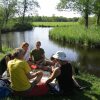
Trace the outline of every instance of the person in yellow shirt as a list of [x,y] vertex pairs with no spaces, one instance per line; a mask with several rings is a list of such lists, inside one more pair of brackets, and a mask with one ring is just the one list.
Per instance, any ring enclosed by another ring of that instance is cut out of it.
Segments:
[[[31,93],[31,96],[32,95],[34,95],[34,93],[32,94],[31,92],[33,91],[31,90],[34,90],[35,85],[37,85],[40,81],[43,75],[43,72],[39,71],[38,71],[34,73],[30,73],[31,69],[28,64],[24,59],[24,55],[25,53],[24,49],[20,48],[16,48],[14,54],[13,53],[14,59],[8,62],[8,70],[10,75],[11,87],[14,92],[18,94],[18,93],[23,95],[27,95]],[[29,80],[35,78],[33,82],[31,84]],[[40,90],[38,89],[37,89],[38,91]]]

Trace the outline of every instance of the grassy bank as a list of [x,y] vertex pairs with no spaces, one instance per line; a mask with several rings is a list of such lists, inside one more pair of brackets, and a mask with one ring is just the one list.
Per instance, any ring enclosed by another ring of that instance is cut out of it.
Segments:
[[70,25],[69,27],[69,25],[66,27],[58,27],[54,28],[51,30],[49,35],[51,39],[52,39],[61,43],[66,44],[66,43],[79,45],[79,46],[94,47],[100,47],[100,27],[94,26],[92,26],[87,29],[83,26],[76,24],[78,25]]

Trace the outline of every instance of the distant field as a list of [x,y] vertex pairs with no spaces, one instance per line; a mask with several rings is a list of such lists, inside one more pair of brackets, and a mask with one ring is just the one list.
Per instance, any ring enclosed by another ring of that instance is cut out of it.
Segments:
[[78,25],[78,22],[33,22],[32,25],[34,26],[47,27],[62,27],[60,26],[64,27],[74,25]]

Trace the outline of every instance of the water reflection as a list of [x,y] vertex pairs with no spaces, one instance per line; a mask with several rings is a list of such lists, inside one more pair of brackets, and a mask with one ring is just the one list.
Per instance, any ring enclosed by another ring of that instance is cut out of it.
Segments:
[[100,60],[99,62],[100,58],[100,53],[98,49],[86,49],[80,48],[77,46],[71,46],[67,44],[63,45],[59,43],[55,42],[51,40],[50,40],[48,35],[49,31],[52,28],[45,28],[35,27],[37,28],[33,28],[33,30],[22,32],[14,32],[7,34],[2,34],[2,41],[3,45],[5,45],[9,47],[14,48],[19,47],[22,42],[25,41],[29,43],[30,45],[30,50],[32,50],[35,46],[35,42],[39,40],[42,44],[42,48],[44,48],[47,59],[48,58],[57,51],[59,50],[63,50],[67,55],[67,59],[70,61],[75,62],[77,62],[77,64],[80,68],[82,71],[91,72],[89,73],[94,74],[100,77]]

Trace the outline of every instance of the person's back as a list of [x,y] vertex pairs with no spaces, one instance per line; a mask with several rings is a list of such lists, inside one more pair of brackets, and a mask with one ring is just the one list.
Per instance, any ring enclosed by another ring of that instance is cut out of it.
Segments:
[[[40,81],[43,75],[43,72],[41,71],[34,72],[30,73],[31,69],[28,64],[24,59],[25,50],[21,48],[17,48],[16,50],[15,48],[15,51],[13,55],[14,55],[14,59],[8,62],[8,70],[10,75],[11,85],[11,89],[14,91],[12,92],[19,95],[28,96],[32,96],[43,95],[47,93],[48,91],[48,87],[47,89],[45,84],[41,85],[38,85],[38,84]],[[30,79],[34,80],[35,81],[30,81]],[[45,89],[43,92],[44,87]]]
[[72,68],[71,64],[66,62],[66,64],[65,64],[60,67],[61,73],[56,79],[57,79],[59,86],[60,90],[64,92],[70,92],[73,88],[74,85],[72,77]]
[[29,89],[31,86],[28,79],[26,75],[29,71],[31,71],[30,67],[29,67],[27,62],[23,60],[15,59],[13,60],[8,62],[9,73],[11,77],[11,86],[13,90],[18,91],[23,91]]

